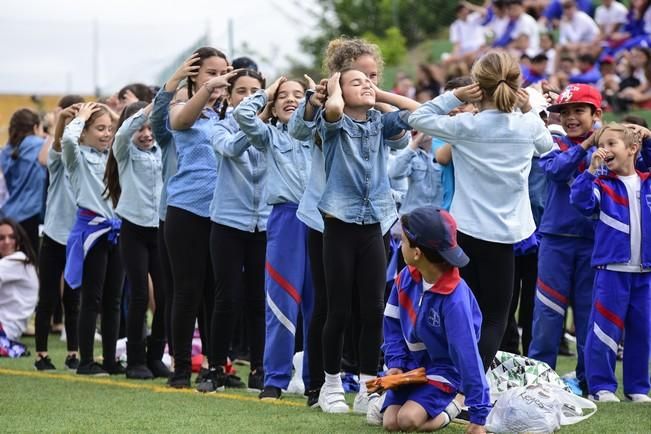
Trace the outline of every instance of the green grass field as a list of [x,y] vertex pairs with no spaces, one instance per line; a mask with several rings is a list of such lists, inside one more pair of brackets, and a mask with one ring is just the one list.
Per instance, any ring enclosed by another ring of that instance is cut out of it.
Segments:
[[[86,378],[61,370],[46,373],[36,372],[33,367],[33,357],[18,359],[0,359],[0,432],[206,432],[235,433],[248,432],[287,433],[382,432],[379,428],[367,426],[364,417],[357,415],[326,415],[317,410],[306,408],[304,397],[288,395],[276,403],[260,402],[254,393],[234,391],[205,395],[192,391],[180,391],[168,389],[163,380],[147,381],[133,381],[120,377]],[[601,404],[597,413],[586,421],[561,430],[568,433],[651,433],[651,406],[639,405],[624,402],[620,404]],[[57,367],[62,367],[65,356],[64,344],[55,336],[50,336],[50,356]],[[558,372],[562,374],[573,370],[575,359],[563,357],[559,360]],[[463,425],[452,425],[441,432],[457,433],[465,431]],[[34,345],[33,338],[23,340],[33,351]],[[242,378],[246,378],[246,368],[239,367]],[[347,398],[352,405],[353,394]]]

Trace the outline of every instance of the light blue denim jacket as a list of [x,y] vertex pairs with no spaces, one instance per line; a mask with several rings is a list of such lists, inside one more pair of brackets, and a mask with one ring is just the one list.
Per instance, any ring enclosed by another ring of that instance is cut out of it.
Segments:
[[172,130],[178,161],[177,172],[169,179],[167,189],[167,198],[168,206],[173,206],[187,211],[201,217],[210,217],[210,204],[214,193],[217,176],[217,161],[211,139],[214,133],[218,120],[218,116],[215,110],[204,108],[202,114],[189,129],[181,130]]
[[79,139],[85,124],[84,120],[75,117],[66,127],[62,137],[62,159],[70,180],[77,207],[87,209],[108,219],[114,218],[115,214],[110,199],[102,197],[105,187],[103,180],[108,152],[101,152],[91,147],[79,144]]
[[393,179],[408,178],[408,188],[401,205],[400,210],[400,215],[408,213],[419,207],[428,206],[440,207],[443,199],[443,192],[441,180],[441,168],[439,164],[434,161],[434,155],[432,151],[427,152],[421,148],[414,150],[408,147],[398,153],[395,159],[389,167],[389,176]]
[[551,135],[537,113],[530,111],[526,113],[514,112],[507,113],[494,109],[487,109],[476,114],[464,113],[451,117],[447,114],[462,103],[451,91],[443,94],[424,104],[410,115],[409,123],[413,128],[451,144],[456,183],[450,211],[456,221],[460,232],[485,241],[512,244],[528,238],[535,230],[529,198],[528,181],[534,150],[541,154],[551,150],[553,143]]
[[[318,209],[318,205],[325,187],[325,165],[323,153],[320,147],[314,144],[316,129],[316,123],[313,121],[308,121],[304,120],[305,108],[307,102],[312,92],[308,90],[305,97],[300,103],[290,118],[288,125],[288,131],[291,136],[300,141],[311,141],[313,145],[312,149],[311,164],[311,169],[304,193],[300,201],[296,217],[313,230],[323,232],[324,228],[323,217]],[[321,114],[317,111],[315,118]]]
[[323,150],[325,159],[326,187],[319,203],[321,212],[348,223],[365,224],[379,223],[388,230],[397,218],[396,206],[392,197],[387,170],[387,146],[396,149],[404,148],[408,143],[410,135],[404,134],[395,141],[383,138],[383,123],[384,115],[372,108],[368,113],[368,121],[356,122],[344,113],[338,121],[331,123],[325,120],[323,110],[317,118],[317,130],[323,141]]
[[260,90],[253,95],[242,101],[233,112],[233,116],[251,144],[257,149],[267,154],[267,172],[266,181],[267,203],[271,205],[290,202],[298,204],[304,193],[311,165],[311,159],[312,145],[311,140],[298,141],[287,133],[287,125],[280,123],[275,126],[262,122],[257,114],[267,103],[267,96],[265,90]]
[[154,99],[152,111],[150,115],[150,121],[153,133],[156,140],[162,151],[162,173],[163,185],[161,190],[160,199],[159,217],[161,221],[165,221],[167,206],[167,187],[169,179],[177,172],[177,161],[176,146],[173,135],[167,127],[167,123],[169,116],[169,106],[175,94],[174,92],[167,92],[163,86]]
[[48,155],[48,160],[47,164],[49,175],[49,184],[47,192],[46,208],[44,222],[44,233],[53,240],[62,245],[66,245],[70,231],[75,222],[77,209],[70,182],[62,161],[62,153],[50,148]]
[[132,141],[132,137],[148,120],[147,115],[141,110],[125,120],[116,133],[113,145],[111,150],[117,162],[121,189],[121,194],[116,209],[116,214],[134,224],[145,227],[158,227],[159,221],[158,206],[159,208],[162,183],[162,173],[161,150],[156,142],[147,150],[142,150]]
[[210,217],[213,222],[248,232],[265,231],[271,208],[267,203],[265,188],[267,165],[266,153],[253,147],[244,133],[239,128],[231,112],[217,124],[212,137],[212,142],[217,158],[217,179],[213,197],[210,207]]

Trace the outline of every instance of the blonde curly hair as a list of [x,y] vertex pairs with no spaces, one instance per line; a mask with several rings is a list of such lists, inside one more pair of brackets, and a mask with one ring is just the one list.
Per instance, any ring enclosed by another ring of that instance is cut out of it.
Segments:
[[363,39],[357,38],[340,37],[330,41],[326,49],[322,67],[328,76],[334,73],[352,67],[352,65],[360,56],[369,55],[375,60],[378,70],[378,74],[380,77],[384,66],[384,62],[380,50],[378,46]]

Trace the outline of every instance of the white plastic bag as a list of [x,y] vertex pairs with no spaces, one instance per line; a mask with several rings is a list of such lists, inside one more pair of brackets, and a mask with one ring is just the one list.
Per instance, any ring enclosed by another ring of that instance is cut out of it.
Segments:
[[[562,388],[551,384],[539,384],[523,387],[514,387],[504,392],[496,402],[487,419],[486,430],[497,433],[512,432],[551,433],[557,430],[563,425],[569,425],[577,423],[593,415],[596,411],[596,405],[592,402],[568,392]],[[594,410],[587,414],[584,410]]]

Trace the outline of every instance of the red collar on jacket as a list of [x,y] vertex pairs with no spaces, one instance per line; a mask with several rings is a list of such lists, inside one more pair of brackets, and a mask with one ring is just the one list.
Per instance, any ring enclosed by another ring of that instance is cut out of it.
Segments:
[[[458,285],[461,280],[458,267],[452,267],[443,273],[433,286],[428,290],[434,293],[444,295],[448,295],[452,293]],[[409,271],[413,280],[418,283],[422,280],[422,276],[416,267],[408,266]]]
[[[647,180],[651,174],[651,172],[642,172],[638,170],[636,170],[637,175],[638,175],[643,182]],[[607,174],[603,176],[612,179],[618,179],[618,175],[612,171],[608,170]]]

